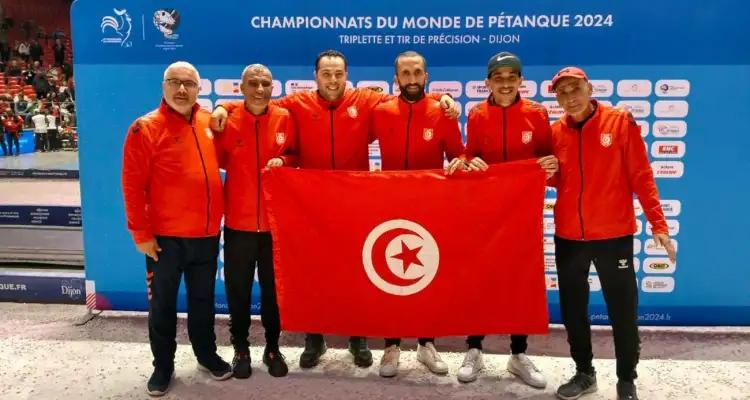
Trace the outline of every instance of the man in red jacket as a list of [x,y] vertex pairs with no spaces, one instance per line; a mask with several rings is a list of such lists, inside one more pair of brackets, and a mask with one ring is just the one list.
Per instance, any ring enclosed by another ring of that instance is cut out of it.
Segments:
[[[16,151],[15,156],[19,156],[20,152],[19,139],[23,129],[24,121],[23,117],[17,115],[10,109],[8,109],[3,119],[3,127],[7,136],[7,145],[11,155],[13,155],[13,145],[15,144]],[[0,138],[1,142],[4,138]],[[3,148],[5,151],[5,147],[3,144]]]
[[164,73],[162,102],[159,108],[137,119],[129,129],[124,145],[122,185],[128,224],[138,251],[146,255],[149,308],[149,335],[153,356],[154,371],[146,385],[149,395],[160,396],[167,392],[174,370],[177,295],[183,273],[185,277],[188,307],[188,332],[200,369],[208,371],[211,378],[221,380],[231,377],[232,367],[217,355],[214,328],[214,294],[219,244],[219,230],[223,209],[222,185],[211,132],[209,112],[202,111],[196,102],[200,80],[197,70],[190,63],[178,62],[169,66]]
[[233,368],[234,378],[248,378],[251,374],[248,334],[251,319],[249,314],[251,293],[257,261],[259,282],[261,291],[261,315],[267,341],[262,360],[268,367],[269,374],[275,377],[286,376],[288,368],[279,349],[280,321],[275,287],[272,240],[261,189],[261,172],[265,168],[296,164],[292,157],[282,155],[289,149],[293,149],[296,132],[292,118],[287,110],[269,103],[273,87],[271,71],[262,64],[252,64],[245,68],[242,75],[240,88],[244,96],[244,107],[236,109],[230,116],[223,132],[216,135],[216,144],[220,166],[226,170],[225,193],[224,264],[225,285],[229,307],[231,340],[234,348]]
[[[489,98],[471,110],[468,120],[467,133],[467,156],[471,170],[486,170],[490,164],[535,158],[550,177],[557,169],[557,159],[552,155],[552,139],[547,110],[537,102],[521,98],[519,90],[522,83],[521,62],[517,56],[508,52],[500,52],[488,60],[486,85],[490,92]],[[508,360],[507,370],[520,378],[530,386],[541,388],[546,387],[546,378],[526,355],[528,336],[520,332],[511,336],[511,356]],[[484,366],[482,354],[482,343],[484,336],[475,335],[466,339],[469,349],[457,374],[458,380],[465,383],[474,381]]]
[[[395,74],[394,78],[400,89],[400,96],[379,105],[373,111],[370,130],[372,137],[378,139],[381,152],[383,170],[399,170],[442,169],[446,158],[450,160],[447,173],[451,174],[456,170],[465,168],[461,132],[455,119],[448,118],[444,113],[438,101],[425,96],[425,88],[428,77],[425,58],[417,52],[407,51],[398,55],[395,62]],[[433,373],[445,375],[448,371],[448,366],[441,358],[434,345],[434,338],[418,338],[417,360],[425,365]],[[400,338],[386,338],[384,354],[381,360],[379,372],[382,377],[392,377],[397,374],[400,354]]]
[[[299,168],[368,171],[369,167],[368,146],[373,140],[369,131],[369,122],[372,111],[377,105],[392,98],[390,96],[367,89],[346,89],[348,66],[343,54],[334,50],[327,50],[319,54],[316,60],[314,73],[318,89],[314,91],[298,92],[271,103],[288,109],[294,119],[298,130],[296,152]],[[326,345],[322,334],[311,333],[306,336],[305,349],[300,357],[300,368],[312,368],[318,364],[321,356],[326,352]],[[372,364],[372,355],[364,337],[350,337],[348,348],[357,366],[368,367]],[[221,131],[228,115],[242,104],[235,102],[226,103],[214,110],[212,123],[215,130]],[[453,101],[449,96],[431,95],[440,99],[446,113],[455,118],[458,114]]]
[[638,291],[633,264],[633,236],[636,226],[633,204],[633,192],[637,196],[648,220],[652,224],[655,243],[664,247],[671,261],[675,261],[676,251],[668,235],[668,229],[660,204],[658,192],[639,127],[629,112],[609,107],[591,99],[592,88],[584,71],[575,67],[565,67],[552,78],[551,88],[566,115],[552,125],[554,154],[558,157],[560,166],[557,183],[557,199],[555,207],[555,243],[561,312],[568,335],[571,355],[576,364],[576,375],[557,389],[558,398],[573,399],[597,390],[591,343],[588,309],[589,290],[588,271],[593,261],[599,276],[613,331],[617,364],[617,391],[619,399],[638,399],[634,382],[640,349],[637,320]]

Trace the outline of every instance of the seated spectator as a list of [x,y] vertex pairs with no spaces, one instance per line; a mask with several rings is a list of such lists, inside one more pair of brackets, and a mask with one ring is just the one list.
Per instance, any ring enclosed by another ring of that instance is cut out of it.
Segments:
[[9,104],[10,102],[11,104],[14,100],[13,96],[11,93],[9,88],[7,87],[6,86],[5,92],[1,94],[0,95],[0,100],[1,100]]
[[13,77],[20,77],[22,73],[22,71],[16,59],[12,59],[8,67],[6,72],[6,76]]
[[31,115],[28,110],[29,108],[29,99],[25,96],[23,92],[19,92],[14,100],[14,109],[17,115],[23,118],[25,124],[29,124],[30,122]]

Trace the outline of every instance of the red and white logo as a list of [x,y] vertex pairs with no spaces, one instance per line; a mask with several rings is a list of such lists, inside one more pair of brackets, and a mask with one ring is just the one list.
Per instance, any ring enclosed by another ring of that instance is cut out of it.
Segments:
[[350,118],[357,118],[358,114],[358,110],[357,107],[353,105],[347,108],[347,112]]
[[401,219],[394,219],[382,223],[375,227],[368,235],[364,243],[362,254],[363,265],[366,273],[371,282],[379,289],[386,293],[399,296],[406,296],[418,293],[427,287],[433,280],[437,274],[439,263],[439,248],[433,236],[422,226],[412,221]]
[[283,132],[277,132],[275,136],[275,141],[277,145],[282,145],[284,144],[286,140],[285,133]]
[[433,137],[433,129],[429,128],[425,128],[423,131],[423,139],[426,141],[430,141]]
[[603,147],[607,147],[611,146],[612,142],[612,134],[610,133],[602,133],[600,136],[600,142]]
[[533,132],[531,131],[522,131],[522,135],[521,140],[523,144],[529,144],[532,140],[533,136]]

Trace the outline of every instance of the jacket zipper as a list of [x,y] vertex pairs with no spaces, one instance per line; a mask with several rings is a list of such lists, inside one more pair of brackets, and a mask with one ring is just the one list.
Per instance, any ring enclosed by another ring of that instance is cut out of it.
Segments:
[[410,125],[412,117],[412,104],[409,104],[409,111],[406,128],[406,142],[405,151],[404,166],[404,170],[408,170],[409,168],[408,160],[409,160],[410,130]]
[[257,184],[256,212],[257,226],[257,232],[260,232],[260,205],[261,187],[260,154],[259,145],[260,147],[259,132],[259,127],[260,121],[256,119],[255,124],[256,150],[256,162]]
[[502,127],[502,131],[503,153],[503,162],[507,162],[507,153],[506,132],[506,118],[507,120],[506,112],[506,108],[502,107],[503,120]]
[[334,112],[333,114],[334,107],[330,105],[329,109],[330,119],[330,125],[331,147],[331,161],[332,169],[334,170],[336,169],[335,156],[335,149],[334,142],[335,138],[334,133]]
[[578,201],[578,206],[579,220],[581,232],[581,240],[585,240],[584,227],[584,222],[582,212],[583,208],[582,205],[584,186],[583,159],[583,152],[582,154],[583,146],[582,137],[583,125],[578,129],[579,147],[579,161],[580,183],[580,189]]
[[199,142],[197,134],[195,130],[195,125],[191,124],[192,131],[196,144],[199,154],[203,170],[206,189],[206,195],[207,199],[206,208],[206,234],[209,234],[210,218],[210,209],[211,199],[209,181],[205,163],[201,148]]

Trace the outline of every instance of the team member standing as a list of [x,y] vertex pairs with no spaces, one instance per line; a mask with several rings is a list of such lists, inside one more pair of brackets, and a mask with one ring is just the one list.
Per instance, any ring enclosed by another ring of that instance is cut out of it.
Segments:
[[617,391],[619,399],[638,399],[634,382],[640,347],[637,319],[638,291],[633,264],[633,237],[636,227],[632,193],[637,195],[648,221],[652,224],[655,243],[665,248],[670,259],[674,262],[676,254],[660,204],[658,192],[639,127],[629,112],[604,105],[591,98],[592,88],[584,71],[575,67],[565,67],[553,77],[551,87],[566,114],[552,126],[554,152],[560,163],[555,210],[555,246],[562,318],[567,331],[571,355],[575,362],[577,372],[569,381],[558,388],[557,395],[563,399],[573,399],[597,390],[593,358],[588,310],[589,291],[588,272],[592,261],[597,270],[613,331],[618,376]]
[[146,388],[150,395],[159,396],[167,392],[174,370],[174,357],[176,348],[177,296],[183,273],[187,292],[188,316],[188,332],[200,369],[208,371],[211,378],[222,381],[232,375],[232,367],[217,355],[214,328],[214,295],[219,245],[219,230],[223,209],[222,184],[210,127],[210,115],[201,109],[196,102],[200,81],[198,71],[188,62],[175,62],[164,71],[163,98],[159,108],[137,119],[129,129],[124,146],[122,185],[128,224],[138,251],[145,254],[149,300],[149,337],[154,360],[154,370]]

